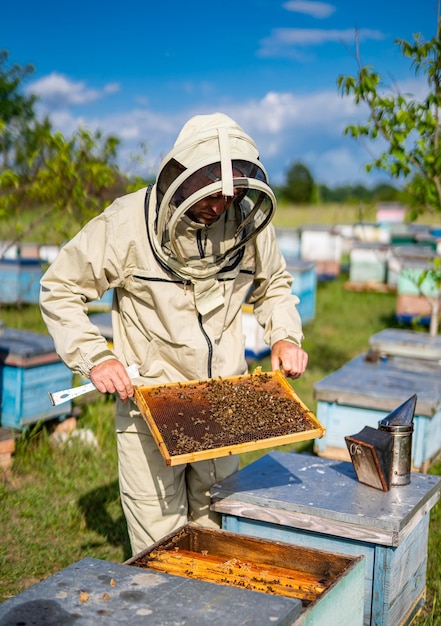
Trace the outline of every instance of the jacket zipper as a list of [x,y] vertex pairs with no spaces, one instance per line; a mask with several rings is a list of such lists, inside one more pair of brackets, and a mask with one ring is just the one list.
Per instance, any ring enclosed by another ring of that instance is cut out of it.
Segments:
[[198,321],[200,329],[207,343],[208,348],[207,367],[207,378],[212,378],[212,365],[213,351],[213,347],[212,343],[203,326],[202,319],[202,315],[198,312]]

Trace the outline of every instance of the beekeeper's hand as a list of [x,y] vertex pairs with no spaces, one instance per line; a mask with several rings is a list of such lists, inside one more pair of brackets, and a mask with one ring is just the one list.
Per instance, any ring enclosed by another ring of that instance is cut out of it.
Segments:
[[116,359],[110,359],[94,366],[90,371],[90,380],[101,393],[117,393],[121,400],[125,401],[129,398],[133,397],[134,391],[132,383],[124,365]]
[[280,340],[273,345],[271,352],[271,367],[273,372],[280,369],[285,376],[293,379],[297,379],[305,372],[308,361],[308,355],[302,348],[291,342],[286,340]]

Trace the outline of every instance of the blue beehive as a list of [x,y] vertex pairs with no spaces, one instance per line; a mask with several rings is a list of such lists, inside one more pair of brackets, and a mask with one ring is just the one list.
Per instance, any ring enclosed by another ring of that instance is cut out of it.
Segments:
[[317,417],[326,429],[326,436],[315,442],[315,450],[319,456],[343,460],[350,460],[344,437],[367,426],[377,428],[380,420],[415,393],[418,397],[414,420],[414,432],[412,442],[412,467],[420,471],[426,471],[430,464],[441,452],[441,368],[432,362],[395,356],[384,356],[377,360],[367,354],[360,354],[340,368],[314,385],[314,391],[317,402]]
[[300,301],[297,307],[299,313],[303,324],[313,320],[315,317],[316,304],[317,276],[316,267],[314,262],[302,259],[290,262],[287,268],[295,280],[292,285],[292,293],[299,297]]
[[[272,451],[211,488],[212,509],[222,515],[222,528],[228,532],[265,538],[274,542],[283,542],[327,552],[365,557],[361,598],[354,589],[348,595],[342,590],[325,611],[315,616],[315,620],[301,622],[310,626],[353,626],[358,623],[367,626],[408,626],[424,604],[426,579],[429,512],[440,498],[441,477],[419,473],[413,476],[410,484],[392,488],[390,492],[383,492],[358,482],[352,463],[322,459],[312,455]],[[358,622],[349,614],[360,600],[363,615]]]
[[55,351],[53,340],[48,336],[30,332],[6,328],[1,331],[0,336],[0,422],[1,426],[20,430],[28,425],[53,418],[70,415],[72,407],[71,403],[67,402],[59,406],[52,406],[47,392],[72,387],[72,373],[60,360]]
[[276,237],[278,246],[288,265],[293,261],[300,259],[300,231],[296,228],[276,228]]
[[43,270],[41,261],[37,259],[18,259],[4,259],[0,260],[0,302],[8,304],[24,303],[29,304],[35,304],[39,302],[40,280],[43,274]]

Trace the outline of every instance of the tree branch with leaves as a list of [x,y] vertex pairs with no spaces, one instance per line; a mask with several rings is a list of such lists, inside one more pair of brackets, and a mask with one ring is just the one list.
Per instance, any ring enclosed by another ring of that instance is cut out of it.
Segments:
[[345,128],[345,134],[358,139],[367,138],[373,141],[382,138],[385,148],[365,166],[368,173],[375,168],[384,172],[400,183],[409,198],[411,206],[411,220],[425,213],[437,214],[441,212],[441,165],[439,108],[441,104],[441,52],[440,23],[438,18],[436,36],[426,42],[420,34],[415,35],[412,42],[396,40],[404,57],[409,58],[416,75],[423,75],[427,81],[425,97],[418,100],[410,94],[402,94],[395,85],[392,91],[388,91],[382,77],[370,67],[362,64],[357,37],[355,56],[358,67],[357,76],[339,76],[337,80],[338,89],[342,96],[354,96],[354,103],[367,105],[369,116],[366,123],[349,125]]
[[[388,92],[381,76],[370,67],[362,64],[357,36],[356,41],[355,57],[358,67],[357,76],[339,76],[337,82],[341,96],[353,96],[355,103],[367,105],[368,117],[366,123],[348,125],[345,129],[345,134],[357,139],[382,140],[384,148],[365,167],[368,172],[378,168],[400,183],[408,198],[411,221],[424,214],[440,215],[441,211],[441,159],[440,136],[441,78],[441,54],[440,3],[438,3],[436,27],[436,35],[426,42],[420,34],[414,35],[411,42],[399,38],[395,43],[399,45],[402,55],[410,60],[412,68],[417,76],[423,76],[426,81],[425,95],[419,100],[410,94],[402,94],[397,87]],[[438,298],[431,299],[432,313],[430,327],[430,335],[437,335],[439,322],[439,302],[441,295],[441,278],[439,260],[435,259],[436,264],[431,264],[422,274],[418,288],[429,275],[438,288]]]
[[[10,241],[9,246],[19,242],[39,224],[46,221],[59,236],[70,237],[69,225],[72,221],[65,218],[70,215],[79,223],[87,221],[102,209],[102,193],[114,184],[120,175],[116,161],[119,139],[113,136],[104,137],[99,131],[95,133],[80,127],[69,138],[53,130],[49,119],[38,120],[34,108],[36,97],[23,95],[23,81],[33,73],[33,66],[8,65],[9,54],[3,50],[0,54],[0,219],[14,224],[14,235]],[[33,217],[23,225],[20,218],[27,211],[31,211]],[[7,252],[4,246],[2,253]]]

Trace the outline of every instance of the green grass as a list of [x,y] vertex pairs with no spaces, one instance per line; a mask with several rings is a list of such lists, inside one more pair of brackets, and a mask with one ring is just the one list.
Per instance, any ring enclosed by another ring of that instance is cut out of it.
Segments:
[[[69,448],[53,448],[50,442],[51,424],[38,425],[17,440],[12,470],[0,477],[0,602],[10,597],[59,570],[87,556],[121,563],[131,555],[118,493],[116,442],[113,421],[113,399],[107,396],[91,402],[89,396],[87,401],[77,405],[82,409],[77,427],[92,430],[99,444],[98,450],[82,447],[80,443]],[[315,383],[345,364],[348,360],[367,349],[370,336],[387,327],[397,326],[394,318],[396,298],[393,294],[364,293],[345,291],[343,276],[336,280],[318,284],[316,318],[305,326],[304,346],[309,355],[309,365],[304,377],[292,383],[297,393],[311,410],[316,411],[313,389]],[[441,506],[437,504],[431,512],[426,606],[413,624],[417,626],[439,626],[441,595]],[[7,326],[45,332],[37,307],[27,306],[19,309],[4,307],[0,312],[0,317]],[[246,465],[269,450],[242,455],[241,466]],[[282,447],[281,449],[312,450],[312,442]],[[433,465],[429,471],[441,476],[441,462]],[[264,370],[269,370],[269,359],[251,365],[261,365]]]
[[117,462],[113,421],[113,400],[104,398],[92,404],[83,406],[79,427],[92,430],[99,444],[98,451],[77,441],[67,448],[53,447],[50,442],[50,428],[37,428],[18,438],[12,472],[3,478],[0,489],[0,524],[2,531],[0,542],[0,600],[12,596],[34,583],[86,556],[121,562],[130,556],[129,542],[120,504],[117,480]]

